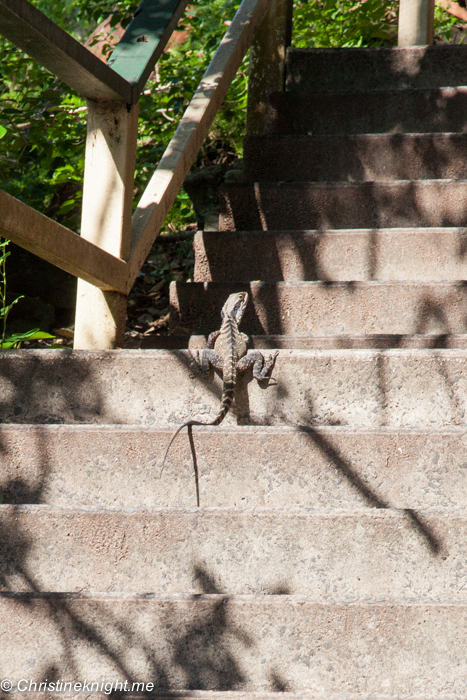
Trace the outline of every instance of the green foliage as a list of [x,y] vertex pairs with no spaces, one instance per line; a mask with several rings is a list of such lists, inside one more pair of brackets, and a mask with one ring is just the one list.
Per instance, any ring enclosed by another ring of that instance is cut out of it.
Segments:
[[[373,46],[391,46],[397,44],[397,23],[399,0],[318,0],[295,0],[294,9],[294,22],[293,45],[299,47],[350,47]],[[435,36],[442,38],[446,41],[450,40],[452,27],[459,21],[436,5],[434,28]]]
[[[79,231],[86,128],[86,108],[84,100],[8,42],[0,37],[0,90],[2,98],[0,117],[0,180],[3,189],[74,230]],[[239,5],[241,0],[194,0],[178,28],[187,32],[185,42],[164,52],[140,100],[139,138],[135,186],[135,204],[158,163],[190,99]],[[398,0],[308,0],[295,0],[294,17],[294,45],[299,46],[374,46],[395,43]],[[223,162],[241,154],[246,110],[248,58],[237,74],[195,165]],[[50,0],[33,0],[34,5],[80,41],[84,41],[101,21],[112,15],[112,23],[128,24],[139,0],[64,0],[60,3]],[[182,190],[166,222],[166,230],[180,229],[195,219],[188,197]],[[436,14],[436,31],[448,37],[455,20],[437,7]]]
[[0,113],[0,127],[6,131],[0,143],[0,177],[3,189],[41,211],[56,218],[66,225],[75,225],[77,216],[70,217],[69,211],[79,204],[84,159],[85,125],[82,112],[75,111],[83,107],[82,99],[73,94],[49,73],[5,40],[0,40],[0,59],[2,63],[0,78],[0,89],[2,97],[2,109]]
[[21,296],[8,305],[7,300],[6,265],[6,261],[10,253],[7,249],[9,241],[0,239],[0,321],[2,325],[1,332],[0,348],[4,347],[6,339],[6,325],[8,316],[11,309],[19,300]]
[[19,296],[10,303],[7,303],[7,289],[6,266],[6,261],[10,253],[7,249],[9,241],[0,239],[0,321],[1,325],[0,340],[0,349],[8,349],[21,347],[21,342],[28,340],[32,340],[48,338],[54,338],[50,334],[39,331],[39,329],[34,329],[24,333],[19,333],[8,336],[6,334],[8,316],[13,306],[19,302],[23,297]]
[[435,36],[447,42],[451,41],[452,30],[455,25],[459,24],[459,20],[448,13],[438,6],[435,6],[434,25],[434,32]]
[[[140,101],[140,145],[138,153],[136,186],[141,189],[156,166],[175,130],[177,125],[240,3],[236,0],[200,0],[191,6],[178,29],[187,32],[186,42],[164,53],[159,61],[157,74],[153,74]],[[247,61],[245,60],[236,76],[195,165],[208,164],[219,161],[233,154],[241,155],[246,113],[247,78]],[[181,192],[166,223],[171,230],[182,227],[195,220],[190,201],[185,193]]]
[[396,21],[398,5],[398,0],[367,0],[363,2],[357,2],[353,0],[313,0],[308,2],[296,1],[294,9],[294,29],[293,44],[298,47],[350,47],[391,45],[395,43]]
[[[0,177],[3,189],[74,230],[79,230],[86,127],[86,109],[84,100],[5,40],[0,39],[0,58],[2,65],[0,80],[3,108],[0,114],[0,128],[8,132],[0,145]],[[180,29],[188,32],[188,39],[180,46],[175,46],[161,56],[157,70],[150,78],[140,102],[139,139],[135,183],[135,205],[175,131],[177,125],[239,4],[239,0],[197,0],[186,14]],[[84,40],[98,24],[112,14],[112,23],[128,23],[138,4],[129,0],[66,0],[60,4],[47,0],[35,0],[34,4],[49,17],[80,40]],[[221,155],[241,154],[246,106],[247,78],[247,61],[237,75],[198,160],[198,164],[214,162]],[[186,194],[181,192],[166,223],[166,228],[174,230],[194,221],[193,210]]]

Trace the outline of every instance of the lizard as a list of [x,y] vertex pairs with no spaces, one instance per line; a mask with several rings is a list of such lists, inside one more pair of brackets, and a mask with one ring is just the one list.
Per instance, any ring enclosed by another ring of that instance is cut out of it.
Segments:
[[218,412],[214,419],[207,422],[191,419],[182,424],[173,435],[167,448],[162,464],[161,475],[164,469],[169,450],[179,433],[186,427],[197,425],[219,425],[227,414],[233,402],[237,376],[252,367],[254,379],[261,380],[269,378],[274,365],[278,350],[271,354],[267,359],[258,351],[247,353],[248,335],[239,331],[239,325],[248,302],[248,292],[239,292],[229,296],[224,305],[221,312],[221,328],[208,336],[207,349],[201,350],[200,374],[207,375],[212,367],[222,372],[223,380],[221,402]]

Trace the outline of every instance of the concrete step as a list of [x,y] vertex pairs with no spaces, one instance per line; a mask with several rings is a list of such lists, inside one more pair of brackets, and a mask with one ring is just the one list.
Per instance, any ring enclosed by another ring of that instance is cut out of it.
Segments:
[[[340,426],[300,429],[290,427],[222,426],[215,428],[194,428],[194,439],[197,461],[200,504],[204,507],[336,508],[357,509],[365,506],[418,509],[429,508],[467,508],[467,432],[465,427],[438,429],[359,429]],[[172,446],[164,473],[159,473],[162,457],[173,433],[173,428],[156,429],[131,426],[65,425],[59,426],[3,425],[0,432],[0,470],[4,504],[84,505],[125,508],[190,507],[196,506],[196,483],[187,435],[183,432]]]
[[[247,375],[238,378],[234,409],[224,419],[225,425],[244,424],[293,426],[343,425],[367,427],[430,427],[466,424],[467,394],[467,351],[442,350],[346,350],[316,351],[280,350],[271,381],[259,384]],[[0,420],[4,423],[77,423],[154,425],[179,424],[191,416],[210,421],[217,414],[221,392],[221,379],[215,374],[204,379],[198,375],[196,354],[189,351],[101,351],[22,350],[1,352],[0,357]]]
[[400,48],[372,48],[306,49],[289,48],[287,52],[287,91],[351,91],[416,88],[454,87],[467,84],[465,69],[467,58],[467,45],[438,45]]
[[[302,594],[325,600],[396,598],[422,601],[449,599],[467,602],[467,510],[436,509],[416,511],[379,508],[342,509],[260,508],[178,508],[137,510],[42,505],[0,505],[0,578],[2,591],[107,592],[134,593],[191,593],[216,592],[228,594]],[[207,580],[215,582],[216,590],[205,590]]]
[[409,181],[346,183],[239,183],[224,185],[219,189],[221,208],[219,226],[220,230],[232,231],[336,229],[439,227],[464,227],[467,223],[465,204],[467,197],[467,181],[437,180]]
[[173,326],[187,328],[193,333],[207,333],[218,325],[212,319],[219,318],[222,307],[228,295],[241,289],[247,289],[251,298],[241,325],[247,334],[283,334],[297,336],[332,337],[369,334],[430,335],[430,342],[435,344],[439,337],[451,334],[465,334],[467,329],[467,286],[465,282],[335,282],[309,281],[305,282],[197,283],[172,283],[170,291],[170,306]]
[[467,228],[433,228],[417,229],[395,228],[390,229],[295,231],[199,232],[194,237],[195,262],[194,282],[245,281],[302,281],[311,280],[334,281],[368,281],[372,280],[432,282],[467,279]]
[[318,136],[269,136],[247,137],[244,141],[244,177],[248,181],[373,181],[435,179],[465,179],[467,175],[467,134],[441,134],[437,133],[423,134],[398,134],[377,134]]
[[6,594],[0,598],[0,639],[9,641],[2,646],[2,673],[16,684],[21,679],[41,681],[52,677],[81,683],[85,680],[153,682],[157,688],[269,691],[275,689],[321,693],[345,693],[346,700],[352,700],[348,693],[371,693],[389,700],[392,696],[465,698],[465,650],[467,643],[467,605],[458,603],[399,603],[395,600],[372,603],[337,603],[317,602],[301,596],[227,596],[221,595],[146,597],[63,595],[33,595]]
[[312,92],[276,92],[270,94],[267,112],[266,131],[271,134],[291,135],[377,134],[396,133],[467,132],[467,87],[452,88],[396,90],[392,91],[340,92],[334,93]]

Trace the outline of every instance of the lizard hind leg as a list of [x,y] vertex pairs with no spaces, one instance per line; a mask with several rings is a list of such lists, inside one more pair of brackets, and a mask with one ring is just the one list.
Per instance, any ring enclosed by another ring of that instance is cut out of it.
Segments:
[[250,352],[239,360],[237,368],[239,372],[243,372],[252,367],[253,371],[253,377],[258,380],[262,380],[271,378],[271,373],[274,367],[276,358],[278,354],[277,349],[275,352],[270,354],[266,359],[260,351]]
[[211,349],[203,349],[201,352],[200,362],[198,363],[199,371],[202,376],[206,376],[210,371],[211,367],[212,367],[222,372],[224,363],[223,359],[215,350]]

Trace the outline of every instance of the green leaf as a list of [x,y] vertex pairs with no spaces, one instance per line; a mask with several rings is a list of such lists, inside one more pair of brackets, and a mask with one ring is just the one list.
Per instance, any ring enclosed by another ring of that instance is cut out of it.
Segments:
[[23,298],[25,297],[21,296],[20,296],[12,302],[12,303],[5,307],[0,309],[0,317],[7,316],[14,305]]
[[31,340],[49,338],[53,338],[56,336],[40,331],[37,328],[30,331],[19,333],[13,334],[4,340],[11,342],[20,342],[26,340]]
[[7,129],[4,126],[0,125],[0,139],[7,133]]
[[32,340],[48,338],[55,338],[56,336],[43,332],[39,331],[39,329],[34,329],[27,332],[14,334],[6,338],[3,344],[0,340],[0,349],[15,349],[20,347],[21,343],[27,340]]

